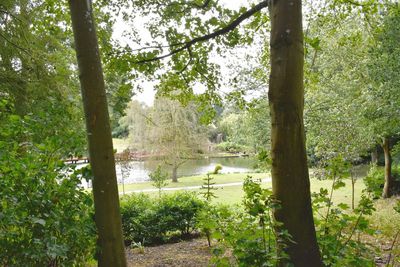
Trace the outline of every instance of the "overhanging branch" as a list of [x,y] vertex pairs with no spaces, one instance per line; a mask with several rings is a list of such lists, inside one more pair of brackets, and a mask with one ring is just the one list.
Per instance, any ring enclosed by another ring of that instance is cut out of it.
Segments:
[[[268,7],[268,0],[261,2],[240,15],[239,17],[234,20],[229,24],[225,27],[218,30],[212,33],[202,36],[193,39],[187,42],[178,45],[182,45],[182,46],[172,51],[167,54],[147,59],[145,59],[134,62],[134,64],[139,64],[151,62],[160,60],[169,57],[182,51],[188,49],[197,43],[204,42],[217,37],[228,33],[235,29],[239,25],[245,20],[247,19],[264,8]],[[177,46],[178,44],[173,45]]]

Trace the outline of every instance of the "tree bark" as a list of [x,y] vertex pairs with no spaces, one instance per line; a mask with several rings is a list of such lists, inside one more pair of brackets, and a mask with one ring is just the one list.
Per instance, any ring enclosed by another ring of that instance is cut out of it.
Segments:
[[391,174],[391,169],[392,161],[390,151],[390,142],[389,138],[385,137],[384,136],[382,147],[384,152],[385,166],[385,172],[384,170],[385,176],[385,180],[382,197],[384,198],[388,198],[392,196],[394,183],[393,178]]
[[372,151],[371,154],[371,163],[375,165],[379,164],[378,163],[378,148],[375,146]]
[[[311,204],[310,187],[305,145],[305,138],[303,118],[304,101],[303,72],[304,57],[301,1],[283,1],[271,0],[270,5],[271,33],[271,72],[269,88],[269,101],[271,116],[271,146],[272,168],[272,182],[274,195],[280,203],[280,207],[274,211],[275,219],[283,224],[276,231],[287,230],[294,242],[286,240],[280,244],[281,248],[290,256],[289,262],[293,263],[295,267],[310,266],[316,267],[323,266],[317,242]],[[282,260],[279,265],[286,266],[289,260]]]
[[115,267],[126,266],[126,262],[123,242],[121,218],[119,208],[119,201],[113,149],[103,74],[99,53],[97,37],[95,30],[91,4],[91,0],[69,0],[79,71],[79,75],[86,119],[86,124],[89,148],[90,161],[94,177],[93,184],[93,190],[95,210],[95,220],[98,232],[98,244],[100,249],[98,253],[98,266],[110,267],[111,266]]
[[172,168],[172,182],[178,182],[177,175],[177,173],[178,167],[176,163],[175,162]]

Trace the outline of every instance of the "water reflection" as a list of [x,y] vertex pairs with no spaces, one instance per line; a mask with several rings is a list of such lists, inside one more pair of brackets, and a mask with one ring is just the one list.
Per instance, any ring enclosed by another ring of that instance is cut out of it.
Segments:
[[[205,174],[214,170],[215,165],[221,164],[223,168],[219,173],[240,173],[251,172],[253,169],[256,161],[254,158],[244,157],[234,157],[230,158],[214,158],[190,160],[186,161],[178,170],[178,177]],[[163,163],[163,161],[157,160],[150,160],[146,161],[131,161],[132,170],[130,171],[129,178],[124,178],[124,183],[131,183],[147,181],[149,180],[149,174],[156,169],[159,164],[163,165],[164,170],[170,172],[171,168]],[[118,164],[116,168],[117,170],[118,182],[122,181],[120,166]]]

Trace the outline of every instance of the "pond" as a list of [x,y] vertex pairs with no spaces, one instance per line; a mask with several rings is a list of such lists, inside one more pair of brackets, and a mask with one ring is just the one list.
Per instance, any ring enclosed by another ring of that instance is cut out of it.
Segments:
[[[253,171],[256,160],[255,158],[247,157],[230,157],[228,158],[215,158],[193,159],[187,160],[178,170],[178,177],[198,175],[207,173],[213,171],[215,166],[218,164],[222,164],[222,169],[219,173],[244,173]],[[132,168],[130,172],[129,178],[125,178],[124,183],[131,183],[147,181],[149,180],[149,174],[156,169],[159,164],[169,173],[171,173],[171,167],[163,165],[163,162],[159,160],[148,160],[146,161],[132,161],[131,164]],[[121,182],[121,172],[118,164],[116,168],[117,170],[118,182]]]

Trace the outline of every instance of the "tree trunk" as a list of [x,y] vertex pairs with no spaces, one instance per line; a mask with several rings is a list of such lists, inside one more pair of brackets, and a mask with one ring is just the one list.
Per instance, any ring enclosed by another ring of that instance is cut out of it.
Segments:
[[392,161],[390,151],[390,143],[389,138],[385,137],[384,139],[383,137],[383,143],[382,145],[384,153],[385,165],[385,182],[382,197],[384,198],[388,198],[392,196],[394,183],[393,178],[391,174],[391,169]]
[[[272,167],[272,180],[273,192],[281,207],[274,211],[275,219],[283,224],[277,231],[287,230],[294,242],[286,240],[279,245],[290,257],[289,261],[293,263],[295,267],[310,266],[316,267],[323,266],[317,242],[311,204],[310,187],[305,145],[305,137],[303,119],[304,99],[303,76],[303,67],[304,61],[302,20],[301,1],[270,1],[271,34],[271,72],[269,90],[269,101],[271,116],[271,145]],[[287,260],[283,260],[279,266],[287,266]]]
[[371,163],[375,165],[379,164],[378,163],[378,148],[375,146],[372,151],[371,154]]
[[98,232],[98,243],[99,247],[98,258],[98,266],[110,267],[111,266],[115,267],[126,266],[126,262],[123,242],[121,218],[119,208],[119,200],[113,148],[104,81],[93,17],[92,12],[91,1],[73,0],[69,0],[70,9],[79,69],[79,75],[86,119],[86,124],[89,148],[90,161],[94,177],[93,184],[93,190],[95,210],[95,220]]
[[175,162],[172,168],[172,182],[178,182],[177,175],[177,173],[178,167],[176,163]]
[[351,170],[351,177],[352,193],[352,198],[351,200],[352,210],[356,209],[355,208],[355,189],[356,177]]

